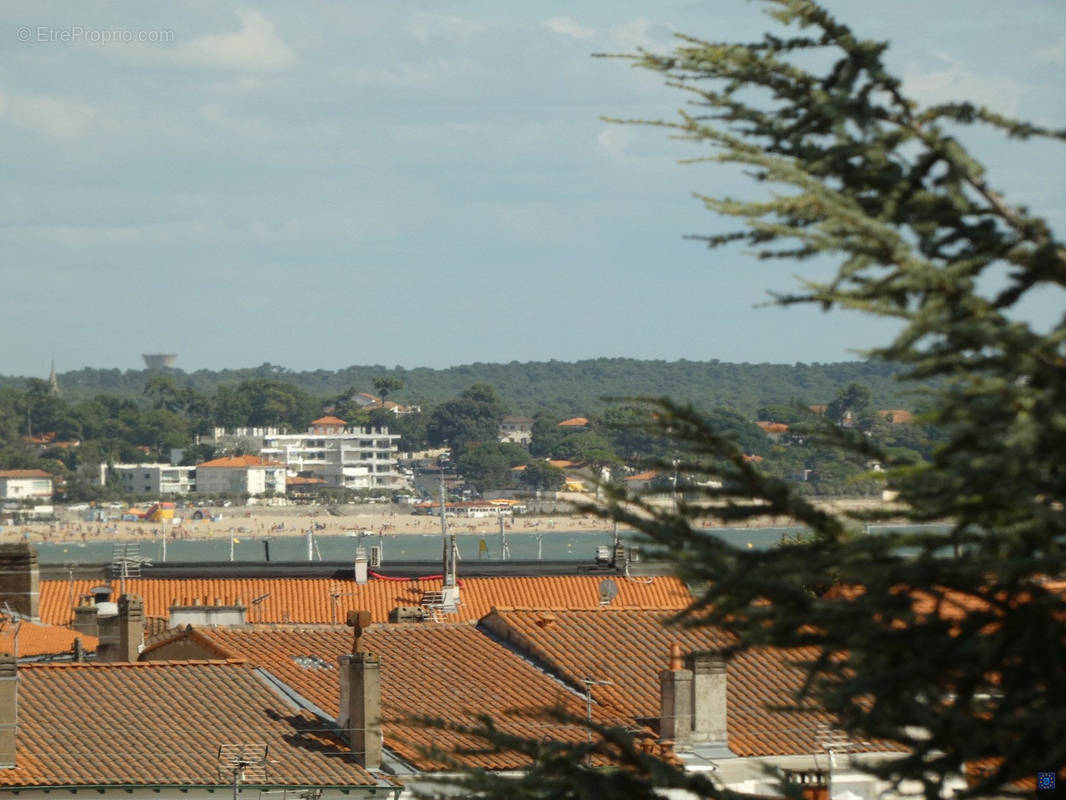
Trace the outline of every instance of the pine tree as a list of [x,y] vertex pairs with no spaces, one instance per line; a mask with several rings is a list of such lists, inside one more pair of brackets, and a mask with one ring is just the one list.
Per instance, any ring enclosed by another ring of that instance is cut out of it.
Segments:
[[[837,258],[840,267],[831,282],[807,282],[778,302],[846,309],[899,320],[899,334],[869,357],[904,367],[905,379],[933,384],[925,417],[945,434],[927,463],[894,460],[860,432],[826,428],[823,436],[853,453],[881,459],[908,522],[949,521],[949,533],[903,531],[863,536],[861,524],[877,515],[832,515],[811,505],[789,483],[762,475],[734,442],[689,408],[663,400],[649,402],[651,428],[675,441],[683,474],[714,477],[723,488],[688,488],[676,512],[619,495],[601,513],[637,528],[675,562],[681,575],[706,587],[681,624],[718,626],[737,635],[735,651],[760,646],[817,648],[807,693],[852,737],[899,742],[907,754],[875,768],[885,779],[919,781],[929,798],[938,797],[945,782],[977,761],[992,768],[967,793],[979,797],[1010,789],[1012,782],[1066,764],[1066,609],[1062,582],[1066,525],[1066,322],[1044,333],[1021,319],[1017,305],[1035,291],[1066,286],[1066,252],[1043,219],[1002,197],[954,134],[965,126],[986,125],[1012,138],[1066,136],[965,102],[924,107],[908,97],[883,63],[887,43],[863,40],[811,0],[765,0],[770,15],[793,30],[746,45],[684,38],[672,53],[628,56],[639,66],[659,72],[691,101],[676,121],[650,122],[703,148],[696,160],[741,165],[768,194],[762,201],[702,196],[707,209],[743,223],[733,232],[703,238],[712,248],[744,242],[760,258],[799,263],[817,256]],[[684,787],[707,796],[717,793],[704,778],[684,775],[644,754],[626,750],[617,733],[604,732],[597,746],[629,770],[585,770],[585,745],[527,751],[548,754],[520,779],[475,775],[470,785],[488,796],[538,796],[549,785],[562,797],[650,796],[650,785]],[[808,527],[809,537],[769,551],[740,550],[694,528],[698,501],[725,501],[710,512],[730,524],[766,514],[789,515]]]

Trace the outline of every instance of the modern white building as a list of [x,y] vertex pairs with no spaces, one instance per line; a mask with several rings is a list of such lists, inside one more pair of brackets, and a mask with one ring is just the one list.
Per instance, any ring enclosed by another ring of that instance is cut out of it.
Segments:
[[246,493],[253,496],[259,496],[267,493],[284,494],[286,487],[286,469],[281,463],[259,456],[246,455],[225,457],[202,463],[196,466],[196,487],[198,492],[207,494],[228,493]]
[[117,478],[123,491],[130,494],[173,495],[182,495],[197,491],[196,478],[196,468],[192,466],[184,466],[161,463],[147,463],[143,464],[114,464],[111,470]]
[[398,434],[390,434],[387,428],[348,427],[343,419],[327,416],[314,421],[307,432],[302,434],[267,434],[263,437],[262,456],[285,464],[289,473],[322,478],[327,487],[363,490],[393,490],[401,488],[407,483],[397,467]]
[[17,469],[0,471],[0,500],[32,500],[51,499],[53,492],[53,477],[48,473],[39,469]]

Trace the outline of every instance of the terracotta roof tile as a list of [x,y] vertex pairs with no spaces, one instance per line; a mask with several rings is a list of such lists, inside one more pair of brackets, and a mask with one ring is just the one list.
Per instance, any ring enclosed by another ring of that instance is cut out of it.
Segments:
[[[716,629],[667,627],[668,613],[637,609],[556,610],[498,609],[482,620],[481,626],[501,637],[567,681],[579,683],[584,677],[611,682],[607,685],[593,687],[593,696],[619,713],[656,726],[660,708],[659,673],[667,667],[670,644],[677,642],[685,652],[714,650],[728,643],[725,635]],[[828,724],[829,717],[817,711],[786,712],[772,711],[769,707],[795,704],[794,694],[803,684],[804,672],[790,662],[812,657],[813,652],[777,650],[766,648],[739,654],[728,664],[727,717],[729,748],[739,756],[766,756],[824,752],[818,734],[820,725]]]
[[757,421],[755,424],[767,433],[784,433],[788,431],[789,427],[787,424],[770,421]]
[[557,427],[583,427],[588,425],[589,421],[586,417],[574,417],[560,422]]
[[[584,716],[584,700],[511,651],[477,630],[473,624],[414,623],[372,626],[363,636],[367,650],[380,656],[382,667],[382,706],[385,746],[420,769],[435,770],[445,765],[423,754],[434,746],[444,751],[483,746],[481,741],[412,724],[407,717],[421,714],[457,724],[476,725],[478,714],[491,714],[504,731],[537,738],[583,739],[587,734],[583,728],[556,724],[541,718],[542,710],[559,704],[572,714]],[[176,639],[188,639],[202,647],[205,654],[244,657],[257,666],[262,666],[331,717],[337,717],[339,700],[338,657],[351,651],[352,635],[350,628],[331,626],[316,628],[199,628],[170,632],[149,645],[141,658],[168,657],[169,645]],[[527,760],[512,753],[486,753],[462,757],[464,764],[491,769],[508,769],[522,766]]]
[[[18,658],[67,654],[72,652],[75,639],[81,639],[82,646],[86,652],[94,652],[98,644],[97,637],[77,632],[69,628],[35,623],[23,619],[18,628],[17,637]],[[15,654],[15,626],[5,621],[0,627],[0,653]]]
[[49,473],[39,469],[13,469],[11,470],[0,470],[0,478],[52,478],[53,476]]
[[259,456],[249,455],[243,455],[241,456],[229,456],[208,461],[197,465],[197,469],[208,468],[241,468],[274,466],[282,466],[279,462],[268,460]]
[[878,410],[877,414],[887,419],[892,424],[908,424],[913,422],[913,415],[910,411],[902,409],[886,409],[882,410]]
[[268,786],[373,786],[380,781],[344,755],[350,751],[311,714],[297,711],[272,690],[256,669],[242,663],[212,662],[109,664],[33,664],[19,667],[19,720],[16,767],[0,771],[0,785],[10,787],[107,786],[227,786],[228,778],[219,774],[217,752],[219,744],[261,742],[269,746]]
[[338,427],[344,427],[347,425],[346,421],[335,416],[327,415],[315,420],[311,422],[311,427],[323,427],[327,426]]
[[[388,612],[396,606],[418,604],[424,592],[441,589],[440,579],[419,581],[372,580],[363,586],[349,580],[318,578],[151,579],[128,578],[127,593],[140,595],[144,600],[146,617],[167,618],[172,601],[184,604],[198,598],[202,604],[212,604],[217,597],[222,604],[248,603],[254,598],[269,594],[259,605],[248,610],[248,622],[328,624],[342,622],[349,610],[369,609],[375,622],[387,622]],[[455,621],[476,621],[496,606],[549,606],[563,608],[598,608],[601,576],[591,575],[562,576],[462,578],[461,603]],[[616,605],[675,610],[686,607],[692,599],[684,584],[675,577],[659,576],[649,582],[620,580]],[[40,617],[45,623],[68,626],[74,617],[69,598],[88,595],[99,580],[40,580]],[[119,580],[109,582],[115,598],[119,593]]]
[[657,474],[657,472],[653,470],[651,471],[647,471],[634,474],[626,477],[625,480],[631,480],[635,481],[640,480],[651,480],[655,478]]

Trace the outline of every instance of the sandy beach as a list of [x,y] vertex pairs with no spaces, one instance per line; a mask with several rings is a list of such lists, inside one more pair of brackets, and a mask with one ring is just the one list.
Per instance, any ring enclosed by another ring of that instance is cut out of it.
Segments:
[[[207,539],[241,535],[252,539],[276,536],[294,536],[312,530],[319,536],[340,536],[359,531],[371,532],[376,535],[434,533],[441,529],[437,515],[413,514],[399,506],[354,505],[335,507],[296,505],[280,507],[251,506],[204,509],[219,519],[179,518],[182,514],[190,515],[195,509],[178,509],[178,519],[166,522],[110,520],[106,522],[84,521],[84,512],[57,509],[57,521],[1,526],[0,542],[29,541],[62,542],[152,539],[165,535],[172,539]],[[504,517],[507,531],[514,534],[608,530],[613,523],[590,514],[561,512],[557,513]],[[449,516],[448,525],[451,532],[490,534],[499,531],[499,520],[493,517],[471,518]],[[819,504],[828,510],[841,512],[875,508],[882,504],[869,499],[841,498]],[[747,524],[735,527],[784,527],[794,523],[787,517],[766,516],[749,520]],[[719,527],[720,523],[709,518],[697,521],[700,527]],[[107,509],[110,513],[119,514],[120,510]]]

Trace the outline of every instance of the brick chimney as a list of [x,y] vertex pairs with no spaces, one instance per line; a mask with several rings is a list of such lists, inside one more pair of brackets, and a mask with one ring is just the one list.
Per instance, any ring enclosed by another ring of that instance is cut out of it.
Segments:
[[376,655],[365,651],[361,637],[371,618],[370,613],[366,611],[349,613],[348,623],[354,630],[353,653],[340,656],[340,700],[338,724],[348,742],[357,763],[369,770],[380,769],[382,760],[381,691],[381,663]]
[[78,632],[95,637],[99,636],[98,611],[97,607],[92,600],[85,600],[74,609],[74,621],[72,627]]
[[725,661],[718,655],[692,654],[683,660],[680,647],[675,642],[670,649],[670,668],[660,673],[660,738],[666,740],[672,740],[677,748],[686,748],[699,743],[727,743],[727,678]]
[[106,662],[137,662],[144,635],[143,601],[139,595],[122,595],[117,603],[102,603],[98,605],[98,630],[99,642],[97,650],[97,661]]
[[726,742],[728,737],[727,728],[727,673],[725,661],[721,656],[710,654],[692,654],[686,660],[686,665],[693,673],[692,691],[693,729],[692,738],[694,742]]
[[17,669],[16,660],[13,655],[0,654],[0,769],[15,768],[17,735]]
[[660,673],[660,739],[673,741],[678,748],[691,745],[693,711],[692,707],[693,693],[692,689],[693,675],[692,671],[684,668],[680,646],[674,642],[670,648],[670,656],[669,667]]
[[138,660],[141,647],[144,641],[144,631],[145,627],[143,599],[138,595],[122,595],[119,600],[119,660],[127,662],[134,662]]
[[39,572],[37,552],[28,542],[0,544],[0,607],[6,602],[22,616],[35,621],[39,620]]

